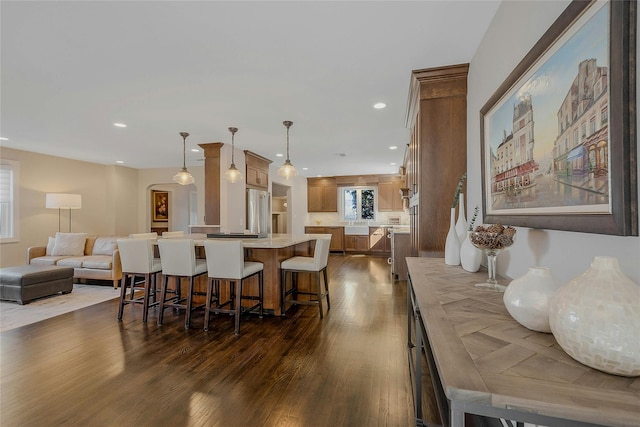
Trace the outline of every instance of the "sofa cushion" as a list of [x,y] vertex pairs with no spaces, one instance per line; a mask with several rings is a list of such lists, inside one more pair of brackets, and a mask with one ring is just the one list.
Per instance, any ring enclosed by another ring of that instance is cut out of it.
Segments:
[[95,255],[93,256],[86,256],[82,258],[82,267],[92,269],[99,269],[110,270],[112,267],[112,255]]
[[111,256],[117,247],[117,237],[98,237],[95,241],[93,248],[92,255],[107,255]]
[[55,243],[52,253],[53,256],[84,256],[85,245],[87,234],[85,233],[64,233],[56,232]]
[[48,256],[51,256],[55,245],[55,238],[53,237],[48,237],[48,242],[46,248],[46,253],[44,253]]
[[40,257],[34,258],[30,260],[30,264],[45,265],[57,265],[57,262],[64,259],[69,258],[65,256],[44,256]]
[[78,268],[81,268],[85,257],[68,257],[62,259],[58,261],[56,265],[59,266]]

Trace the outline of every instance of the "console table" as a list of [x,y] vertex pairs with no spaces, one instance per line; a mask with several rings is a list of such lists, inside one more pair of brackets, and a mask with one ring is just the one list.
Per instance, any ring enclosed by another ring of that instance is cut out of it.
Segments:
[[424,426],[421,401],[424,354],[432,380],[438,408],[443,424],[447,426],[460,426],[472,424],[473,417],[481,417],[484,425],[502,419],[548,426],[638,426],[640,422],[640,378],[630,378],[607,374],[590,368],[574,360],[561,349],[552,335],[528,330],[510,317],[502,301],[503,293],[473,287],[486,279],[486,272],[468,273],[458,266],[446,266],[442,258],[406,258],[409,272],[408,289],[408,340],[410,364],[414,395],[416,425]]

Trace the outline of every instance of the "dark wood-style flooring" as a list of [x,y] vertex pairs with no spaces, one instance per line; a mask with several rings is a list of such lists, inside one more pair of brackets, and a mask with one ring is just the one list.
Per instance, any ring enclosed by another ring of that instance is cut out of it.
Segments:
[[142,307],[127,305],[122,323],[116,320],[118,302],[113,300],[0,334],[0,423],[1,427],[20,426],[249,426],[406,426],[414,424],[406,345],[406,283],[391,280],[386,258],[378,257],[332,255],[329,264],[331,309],[321,321],[316,306],[295,306],[288,310],[287,317],[244,318],[240,337],[233,336],[233,319],[226,315],[214,317],[208,334],[203,331],[203,313],[195,313],[190,331],[184,329],[183,316],[167,310],[162,327],[156,325],[157,314],[152,308],[148,324],[142,325]]

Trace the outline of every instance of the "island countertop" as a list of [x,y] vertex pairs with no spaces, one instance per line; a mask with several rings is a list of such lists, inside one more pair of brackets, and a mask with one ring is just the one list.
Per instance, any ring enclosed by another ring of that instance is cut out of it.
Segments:
[[182,238],[189,238],[194,240],[196,245],[201,246],[205,240],[218,240],[222,241],[235,240],[242,240],[244,248],[265,249],[273,249],[284,248],[322,238],[331,238],[331,234],[275,234],[269,233],[267,237],[261,238],[208,238],[206,234],[196,233],[187,235]]

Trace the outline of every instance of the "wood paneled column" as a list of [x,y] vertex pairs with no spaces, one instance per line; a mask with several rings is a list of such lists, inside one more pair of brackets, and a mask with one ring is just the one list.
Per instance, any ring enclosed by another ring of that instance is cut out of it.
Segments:
[[218,142],[211,143],[197,144],[203,149],[205,160],[204,166],[205,172],[205,186],[204,190],[205,200],[205,224],[210,225],[220,225],[220,200],[221,196],[220,185],[220,151],[224,143]]

